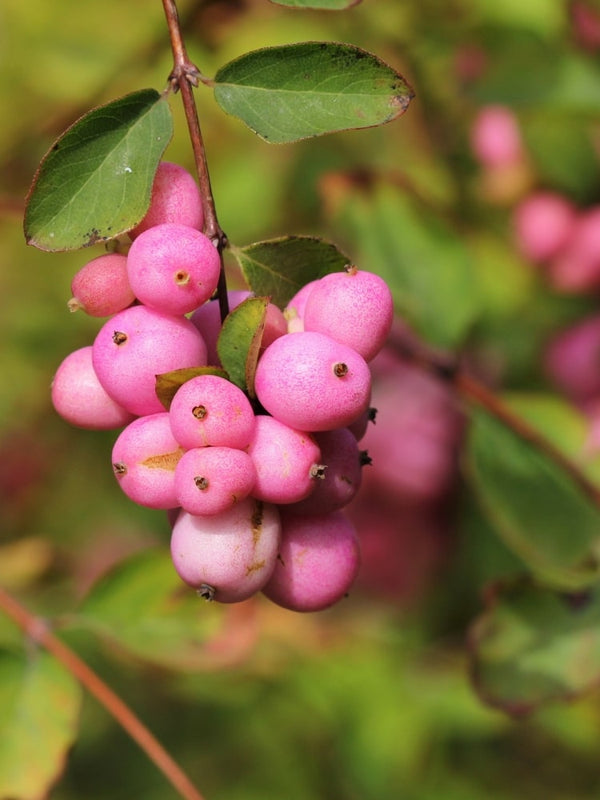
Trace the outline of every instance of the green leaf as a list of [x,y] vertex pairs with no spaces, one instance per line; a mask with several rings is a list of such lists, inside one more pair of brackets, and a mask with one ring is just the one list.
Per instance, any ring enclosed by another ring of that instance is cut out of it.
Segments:
[[41,800],[47,796],[50,788],[62,773],[68,752],[76,737],[81,700],[81,690],[77,681],[48,653],[34,649],[18,653],[0,651],[0,797],[18,800]]
[[600,511],[567,471],[533,444],[519,436],[502,423],[482,410],[474,408],[467,443],[467,475],[484,508],[506,545],[546,582],[560,589],[578,590],[592,584],[600,578]]
[[221,68],[214,78],[215,99],[225,111],[239,118],[264,140],[274,143],[285,143],[338,131],[377,126],[393,120],[405,112],[414,93],[402,76],[374,55],[352,45],[329,42],[307,42],[262,49],[245,54]]
[[487,595],[487,608],[473,624],[470,633],[472,672],[476,688],[486,702],[514,714],[527,712],[548,701],[567,700],[597,684],[600,678],[600,588],[596,586],[588,592],[577,595],[563,594],[525,580],[508,585],[498,585]]
[[207,366],[205,367],[187,367],[156,375],[155,390],[158,398],[168,412],[174,396],[178,389],[185,383],[196,376],[203,375],[216,375],[227,379],[228,375],[222,368]]
[[209,659],[204,646],[217,629],[223,613],[221,607],[207,605],[199,599],[195,592],[184,584],[175,571],[167,549],[148,550],[130,557],[104,575],[94,586],[74,617],[70,620],[72,627],[82,627],[91,630],[130,653],[148,662],[173,669],[198,669],[207,665]]
[[359,4],[362,0],[271,0],[272,3],[288,7],[307,9],[342,10]]
[[131,94],[91,111],[82,117],[57,139],[40,164],[27,199],[24,226],[27,243],[47,251],[74,250],[113,238],[129,230],[142,219],[149,205],[153,180],[160,159],[172,135],[172,118],[167,100],[152,88]]
[[315,237],[288,236],[259,242],[241,248],[230,248],[237,260],[248,284],[256,295],[269,296],[274,304],[283,309],[298,290],[311,281],[319,278],[330,272],[340,271],[351,262],[336,246]]
[[217,342],[217,350],[221,363],[228,373],[230,380],[243,390],[248,392],[250,397],[254,398],[254,377],[259,354],[267,306],[269,302],[269,297],[249,297],[232,310],[224,321]]

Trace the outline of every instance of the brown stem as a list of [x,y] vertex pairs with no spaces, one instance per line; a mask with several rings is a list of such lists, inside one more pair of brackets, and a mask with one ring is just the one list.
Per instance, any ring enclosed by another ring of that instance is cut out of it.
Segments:
[[95,697],[140,747],[163,774],[184,800],[205,800],[188,777],[161,744],[135,714],[123,701],[83,660],[60,639],[52,633],[45,621],[33,615],[12,596],[0,587],[0,609],[19,626],[25,635],[48,651]]
[[221,261],[221,269],[218,290],[218,295],[222,321],[229,311],[228,304],[226,279],[222,252],[227,244],[227,238],[218,222],[204,145],[193,90],[198,84],[201,72],[189,59],[183,38],[175,0],[162,0],[168,27],[174,61],[173,69],[168,79],[173,91],[180,91],[189,132],[198,176],[204,212],[204,231],[217,247]]
[[483,409],[502,422],[518,436],[530,443],[564,470],[594,504],[600,507],[600,491],[585,475],[578,466],[567,457],[544,436],[510,408],[500,397],[461,368],[456,359],[428,348],[408,331],[395,329],[390,337],[390,344],[395,351],[450,384],[462,399]]

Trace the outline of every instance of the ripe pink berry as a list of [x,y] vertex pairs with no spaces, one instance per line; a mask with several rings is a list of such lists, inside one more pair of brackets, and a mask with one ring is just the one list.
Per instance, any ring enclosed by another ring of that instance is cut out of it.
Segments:
[[156,413],[165,410],[155,391],[156,375],[181,368],[206,365],[206,348],[201,336],[193,324],[186,318],[167,315],[141,305],[128,308],[111,318],[102,326],[95,339],[92,352],[94,368],[103,387],[114,400],[135,415]]
[[287,320],[287,327],[288,333],[299,332],[304,330],[304,313],[307,300],[310,293],[318,280],[313,280],[303,286],[289,301],[284,311],[284,315]]
[[137,298],[148,307],[172,314],[187,314],[208,300],[217,288],[220,271],[220,260],[218,252],[209,238],[195,228],[175,223],[164,223],[148,229],[140,234],[132,244],[127,257],[127,270],[130,284]]
[[314,439],[310,434],[296,430],[270,416],[260,415],[256,417],[255,428],[247,450],[256,468],[256,480],[253,491],[253,496],[264,501],[275,503],[291,503],[302,499],[312,492],[322,472],[320,461],[320,450]]
[[266,597],[284,608],[301,612],[319,611],[329,607],[344,597],[352,586],[358,572],[360,557],[358,538],[354,526],[340,510],[320,516],[303,517],[281,511],[282,530],[279,556],[271,577],[262,590]]
[[51,395],[53,405],[58,414],[73,425],[83,428],[98,430],[107,430],[121,427],[134,420],[134,415],[122,407],[110,397],[100,383],[92,365],[92,346],[86,346],[69,354],[58,367],[52,382]]
[[575,403],[585,403],[600,396],[600,315],[594,315],[583,319],[556,333],[548,343],[544,356],[544,367],[546,373],[556,387]]
[[369,367],[363,358],[356,351],[324,334],[310,331],[304,331],[279,337],[265,351],[259,360],[255,376],[255,391],[260,402],[271,415],[293,428],[305,431],[331,430],[349,425],[359,417],[369,405],[371,381]]
[[367,361],[371,360],[383,346],[392,326],[394,309],[392,294],[386,282],[379,275],[351,267],[345,271],[328,274],[316,282],[307,299],[304,311],[304,330],[323,333],[355,350]]
[[476,158],[484,165],[489,167],[512,166],[523,158],[524,152],[519,123],[514,113],[510,108],[500,105],[489,105],[480,109],[472,123],[471,134],[471,147]]
[[235,384],[221,377],[212,375],[200,375],[185,382],[177,391],[170,405],[170,417],[173,434],[183,447],[188,448],[211,446],[222,446],[242,449],[248,446],[255,427],[255,418],[253,409],[247,397]]
[[163,160],[158,166],[153,183],[150,206],[143,219],[131,230],[129,235],[133,239],[147,229],[163,223],[170,222],[186,225],[201,230],[203,226],[204,220],[201,196],[197,185],[192,175],[180,165]]
[[524,257],[535,263],[545,262],[554,257],[566,243],[572,233],[576,215],[575,207],[567,198],[555,192],[537,192],[525,198],[517,207],[514,214],[514,225],[517,247]]
[[83,266],[74,276],[71,283],[72,298],[68,301],[68,309],[73,312],[80,309],[95,317],[105,317],[115,314],[129,306],[134,302],[135,296],[128,279],[127,270],[127,256],[117,253],[106,253],[93,259]]
[[113,471],[122,489],[129,498],[141,505],[152,508],[165,509],[176,507],[178,503],[175,487],[175,468],[184,451],[172,435],[167,411],[142,417],[133,421],[121,432],[114,445],[112,453]]
[[187,451],[178,462],[175,472],[175,488],[179,505],[190,513],[198,515],[211,515],[223,512],[250,495],[256,480],[256,473],[253,461],[247,453],[238,449],[217,446],[193,448]]
[[171,555],[175,569],[183,581],[196,589],[201,596],[225,603],[239,602],[252,596],[262,588],[272,573],[276,562],[280,541],[281,525],[278,511],[276,507],[248,497],[227,511],[211,516],[197,516],[181,510],[173,526],[171,540]]
[[600,205],[595,205],[580,214],[574,222],[569,238],[562,249],[548,267],[551,283],[557,290],[567,293],[579,293],[595,290],[600,286]]

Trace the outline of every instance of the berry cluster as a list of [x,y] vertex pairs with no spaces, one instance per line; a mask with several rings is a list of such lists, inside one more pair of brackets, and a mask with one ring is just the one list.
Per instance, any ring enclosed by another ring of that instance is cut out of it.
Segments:
[[[128,253],[107,253],[87,263],[72,280],[71,311],[81,307],[92,316],[107,317],[91,345],[71,353],[58,368],[52,384],[52,401],[58,413],[74,425],[92,429],[120,429],[112,451],[113,473],[126,496],[146,507],[168,510],[172,528],[171,555],[177,574],[203,597],[227,603],[241,601],[260,591],[282,607],[305,612],[327,608],[345,595],[356,577],[360,556],[356,529],[342,510],[356,494],[361,482],[362,465],[370,460],[358,445],[372,414],[370,361],[381,350],[393,322],[391,291],[380,277],[352,266],[309,283],[299,291],[284,311],[268,303],[252,398],[228,378],[220,366],[217,343],[222,326],[216,294],[221,260],[211,241],[202,232],[202,203],[193,177],[179,166],[164,161],[157,171],[149,212],[132,232]],[[157,390],[156,376],[192,368],[166,407]],[[244,302],[250,292],[229,292],[230,309]]]

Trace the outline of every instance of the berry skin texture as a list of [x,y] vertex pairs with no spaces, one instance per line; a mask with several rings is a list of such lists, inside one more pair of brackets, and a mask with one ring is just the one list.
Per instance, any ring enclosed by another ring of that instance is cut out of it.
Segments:
[[328,608],[343,598],[352,586],[358,572],[360,561],[359,543],[354,526],[340,510],[320,516],[303,517],[282,511],[282,530],[279,556],[272,575],[262,590],[265,596],[282,607],[299,612],[313,612]]
[[173,526],[171,538],[171,556],[175,569],[183,581],[197,590],[202,596],[219,602],[228,603],[243,601],[260,591],[272,573],[277,559],[281,532],[280,516],[277,507],[248,497],[227,511],[211,516],[197,516],[181,510]]
[[167,411],[141,417],[130,423],[121,433],[114,444],[112,452],[112,461],[114,474],[125,494],[135,502],[143,506],[158,509],[169,509],[178,505],[175,489],[175,468],[183,454],[183,450],[172,436]]
[[159,224],[171,222],[187,225],[199,230],[203,228],[204,219],[201,196],[194,178],[185,168],[172,162],[162,161],[157,168],[153,184],[150,205],[142,221],[130,231],[130,238],[134,239],[144,231]]
[[96,430],[108,430],[122,427],[134,419],[134,415],[125,409],[110,397],[100,383],[92,365],[92,346],[85,346],[69,354],[59,366],[54,376],[51,389],[51,397],[53,405],[58,414],[71,424],[81,428]]
[[171,403],[169,411],[173,435],[185,449],[209,446],[220,446],[243,449],[249,444],[255,427],[255,418],[253,409],[247,397],[235,384],[221,377],[212,375],[200,375],[185,382],[176,392]]
[[369,367],[361,355],[351,348],[322,333],[304,331],[279,337],[265,351],[258,361],[255,377],[255,391],[259,401],[272,416],[291,427],[304,431],[331,430],[351,424],[369,407],[371,380]]
[[303,318],[305,331],[315,331],[323,333],[357,351],[366,361],[370,361],[381,349],[390,331],[393,320],[393,299],[387,283],[379,276],[370,272],[350,267],[347,271],[328,274],[316,282],[306,301]]
[[257,477],[252,495],[267,502],[286,504],[298,501],[308,496],[320,480],[318,476],[321,454],[318,445],[310,434],[296,430],[270,416],[260,415],[256,417],[255,429],[248,448],[248,453],[255,465]]
[[226,447],[202,447],[189,449],[180,459],[175,469],[175,489],[178,503],[184,510],[196,515],[210,515],[222,513],[250,495],[256,480],[256,470],[250,456],[242,450]]
[[72,297],[67,304],[70,311],[74,312],[80,309],[89,315],[95,317],[108,317],[130,306],[135,301],[135,295],[129,283],[127,272],[127,256],[117,253],[106,253],[93,259],[83,266],[74,276],[71,283]]
[[217,287],[220,271],[220,261],[219,254],[209,238],[192,227],[175,223],[164,223],[150,228],[139,235],[132,244],[127,257],[127,271],[130,284],[135,296],[146,306],[171,314],[185,314],[193,311],[209,299]]
[[206,366],[206,346],[195,326],[186,318],[167,315],[141,305],[128,308],[108,320],[102,327],[94,340],[92,354],[94,368],[103,387],[114,400],[136,416],[165,411],[155,392],[155,375],[185,367]]

